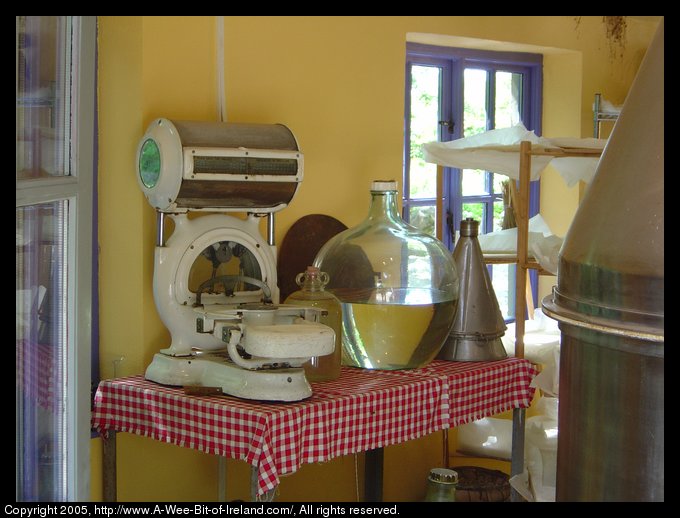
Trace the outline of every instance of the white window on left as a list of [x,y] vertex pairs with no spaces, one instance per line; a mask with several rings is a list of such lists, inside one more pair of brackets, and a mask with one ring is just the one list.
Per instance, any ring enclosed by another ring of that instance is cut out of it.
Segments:
[[92,314],[92,282],[93,182],[95,159],[95,136],[94,132],[96,17],[16,16],[16,501],[66,501],[89,500],[90,389]]

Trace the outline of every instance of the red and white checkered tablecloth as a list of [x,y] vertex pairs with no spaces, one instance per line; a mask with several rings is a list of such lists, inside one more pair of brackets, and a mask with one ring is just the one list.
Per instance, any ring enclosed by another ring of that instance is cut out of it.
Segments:
[[527,360],[511,358],[493,362],[453,362],[437,360],[420,369],[396,371],[368,370],[344,367],[338,380],[312,384],[314,394],[307,400],[291,403],[254,402],[227,396],[187,396],[182,389],[159,385],[138,376],[101,381],[97,391],[92,421],[94,428],[105,435],[106,430],[129,432],[185,447],[245,461],[258,469],[258,496],[275,488],[281,475],[295,472],[305,463],[324,462],[336,457],[382,447],[418,438],[439,430],[516,408],[530,406],[534,391],[529,384],[537,372],[536,367]]

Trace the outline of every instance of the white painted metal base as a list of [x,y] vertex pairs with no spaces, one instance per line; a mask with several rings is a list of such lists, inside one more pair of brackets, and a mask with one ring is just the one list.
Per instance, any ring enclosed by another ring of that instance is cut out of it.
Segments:
[[250,400],[281,401],[298,401],[312,396],[312,390],[305,376],[303,368],[287,368],[248,370],[236,365],[225,354],[213,353],[186,357],[174,357],[157,352],[145,373],[145,378],[164,385],[218,387],[226,394]]

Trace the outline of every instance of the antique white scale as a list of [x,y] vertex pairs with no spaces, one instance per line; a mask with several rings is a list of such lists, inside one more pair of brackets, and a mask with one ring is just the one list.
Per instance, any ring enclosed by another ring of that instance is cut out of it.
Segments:
[[[216,388],[227,394],[253,400],[296,401],[309,397],[313,393],[301,366],[312,357],[333,353],[335,331],[319,322],[320,309],[279,304],[274,237],[274,213],[286,207],[296,193],[303,176],[303,156],[291,131],[282,125],[179,121],[160,118],[152,122],[138,145],[137,178],[145,196],[157,212],[158,223],[153,286],[155,301],[161,320],[171,333],[171,346],[155,354],[144,375],[148,380],[167,385]],[[174,232],[166,241],[164,237],[167,218],[174,222]],[[267,242],[259,231],[261,219],[267,216]],[[213,213],[190,218],[189,213],[199,211]],[[247,213],[243,219],[225,212]]]

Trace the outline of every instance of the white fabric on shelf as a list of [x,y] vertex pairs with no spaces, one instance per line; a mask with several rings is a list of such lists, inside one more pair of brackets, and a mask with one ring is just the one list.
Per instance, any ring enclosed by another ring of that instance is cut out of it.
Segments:
[[[524,356],[527,360],[543,365],[541,372],[531,383],[532,387],[540,388],[546,394],[557,397],[559,393],[559,364],[561,333],[557,321],[545,316],[540,308],[536,308],[534,312],[534,319],[525,321]],[[504,335],[501,339],[508,356],[515,356],[515,324],[510,322]]]
[[[515,253],[517,246],[517,228],[511,228],[509,229],[501,230],[479,235],[478,240],[481,248],[484,253]],[[542,237],[547,237],[553,235],[549,227],[540,214],[538,214],[529,219],[528,226],[531,244],[531,235],[534,234],[537,238]]]
[[[519,158],[520,142],[531,141],[533,149],[558,148],[586,148],[603,150],[606,143],[605,139],[546,138],[537,136],[520,123],[512,127],[488,131],[469,137],[446,142],[430,142],[423,145],[425,161],[444,166],[465,169],[481,169],[519,179]],[[536,180],[550,163],[563,177],[568,186],[573,186],[580,180],[589,183],[594,175],[599,159],[590,157],[555,157],[538,155],[531,158],[530,180]]]
[[[614,115],[619,115],[624,105],[615,105],[610,101],[601,96],[600,100],[599,111],[601,114]],[[595,111],[595,103],[592,106],[593,111]]]
[[[556,274],[558,254],[563,242],[563,238],[554,235],[539,213],[530,219],[528,225],[528,247],[536,261],[548,272]],[[484,254],[515,254],[517,245],[517,228],[512,228],[479,235],[478,240]]]

